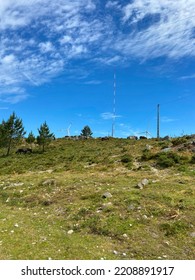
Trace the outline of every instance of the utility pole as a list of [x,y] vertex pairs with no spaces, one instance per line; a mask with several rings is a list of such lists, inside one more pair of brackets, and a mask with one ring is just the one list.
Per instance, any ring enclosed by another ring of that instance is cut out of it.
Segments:
[[160,104],[158,104],[157,107],[157,139],[161,138],[160,137]]
[[116,74],[114,71],[114,89],[113,104],[113,111],[112,126],[112,137],[114,137],[115,129],[115,125],[116,111]]

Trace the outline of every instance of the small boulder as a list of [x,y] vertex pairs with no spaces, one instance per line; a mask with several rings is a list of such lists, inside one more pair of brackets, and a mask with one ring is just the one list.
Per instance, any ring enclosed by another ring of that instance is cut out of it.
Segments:
[[54,179],[49,179],[45,180],[42,184],[44,186],[55,186],[56,184],[56,180]]
[[193,232],[191,233],[190,234],[191,237],[195,238],[195,232]]
[[102,196],[102,198],[112,198],[112,194],[109,192],[105,192]]
[[149,180],[147,179],[143,179],[142,181],[137,184],[137,188],[141,189],[145,188],[143,187],[149,184]]

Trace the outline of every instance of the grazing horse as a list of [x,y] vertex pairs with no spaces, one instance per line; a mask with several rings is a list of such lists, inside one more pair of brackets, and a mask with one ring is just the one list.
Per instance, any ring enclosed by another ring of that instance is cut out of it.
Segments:
[[32,149],[30,148],[20,148],[15,152],[18,154],[23,154],[32,153]]

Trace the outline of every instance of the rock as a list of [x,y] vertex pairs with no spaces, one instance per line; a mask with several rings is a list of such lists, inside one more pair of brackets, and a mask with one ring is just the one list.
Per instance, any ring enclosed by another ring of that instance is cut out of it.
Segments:
[[135,205],[134,204],[130,204],[128,207],[128,210],[135,210]]
[[102,196],[102,198],[111,198],[112,196],[113,195],[109,192],[105,192]]
[[143,189],[144,186],[148,185],[149,181],[148,179],[143,179],[142,181],[137,184],[137,188],[142,189]]
[[143,189],[143,186],[141,182],[137,184],[137,188],[142,189]]
[[55,186],[56,184],[56,180],[54,179],[48,179],[41,184],[44,186]]
[[110,208],[112,206],[112,202],[107,202],[109,203],[104,203],[101,208],[104,209]]
[[191,237],[195,238],[195,232],[193,232],[191,233],[190,234]]
[[74,231],[73,230],[69,230],[67,233],[70,235],[73,234]]
[[146,146],[146,150],[150,151],[153,147],[152,146],[147,144]]
[[147,215],[143,215],[143,219],[147,220],[148,219]]
[[143,186],[148,185],[149,181],[148,179],[143,179],[141,182]]
[[13,186],[18,187],[19,186],[23,186],[25,184],[21,182],[18,183],[14,183]]
[[171,148],[169,147],[167,148],[165,148],[160,151],[162,152],[167,152],[171,151]]

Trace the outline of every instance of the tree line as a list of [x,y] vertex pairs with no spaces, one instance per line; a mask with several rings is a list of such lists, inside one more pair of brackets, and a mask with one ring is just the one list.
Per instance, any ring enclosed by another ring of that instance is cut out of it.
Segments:
[[[11,148],[18,145],[24,137],[26,133],[25,129],[24,128],[22,118],[18,118],[14,111],[7,120],[3,120],[0,124],[0,148],[5,148],[6,150],[6,156],[10,155]],[[35,142],[42,147],[42,151],[44,152],[46,147],[51,141],[55,139],[55,137],[54,133],[50,132],[49,126],[47,125],[46,120],[38,129],[38,135],[39,136],[35,137],[32,131],[29,133],[27,138],[25,139],[28,144],[31,144]],[[92,132],[89,126],[85,126],[82,130],[81,132],[81,136],[87,137],[91,137],[92,136]]]

